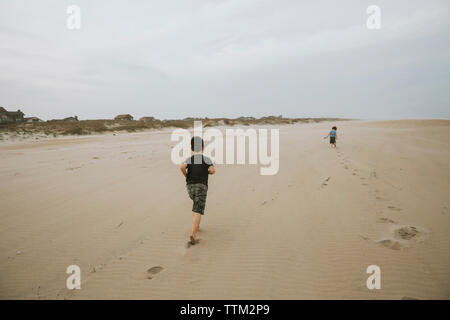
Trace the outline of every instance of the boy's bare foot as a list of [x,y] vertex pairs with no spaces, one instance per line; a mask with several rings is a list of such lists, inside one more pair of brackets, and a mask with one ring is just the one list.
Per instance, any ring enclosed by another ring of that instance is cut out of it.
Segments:
[[190,238],[190,243],[191,245],[195,245],[197,242],[195,238],[191,235]]

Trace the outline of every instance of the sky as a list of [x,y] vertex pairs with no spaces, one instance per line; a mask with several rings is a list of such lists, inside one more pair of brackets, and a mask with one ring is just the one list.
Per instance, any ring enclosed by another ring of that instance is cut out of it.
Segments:
[[[109,119],[119,114],[129,113],[135,117],[152,116],[161,119],[179,119],[187,117],[227,117],[281,115],[285,117],[331,117],[377,119],[450,118],[450,0],[320,0],[310,1],[288,0],[121,0],[0,0],[0,105],[9,110],[21,109],[28,116],[37,116],[45,120],[77,115],[79,119]],[[369,4],[380,7],[380,30],[368,29],[366,23],[369,16],[366,11]],[[66,10],[71,4],[80,7],[80,29],[69,29],[66,24],[71,15]]]

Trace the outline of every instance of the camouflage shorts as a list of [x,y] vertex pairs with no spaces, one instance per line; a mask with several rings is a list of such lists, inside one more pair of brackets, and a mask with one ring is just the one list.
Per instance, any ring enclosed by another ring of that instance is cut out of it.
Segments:
[[204,213],[206,202],[207,193],[208,187],[205,185],[201,183],[196,183],[198,184],[189,184],[187,185],[187,189],[189,196],[193,201],[193,204],[192,211],[203,215]]

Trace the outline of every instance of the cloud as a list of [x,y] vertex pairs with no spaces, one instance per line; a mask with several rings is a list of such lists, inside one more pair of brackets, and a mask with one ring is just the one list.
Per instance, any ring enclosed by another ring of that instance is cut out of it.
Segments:
[[283,0],[279,1],[251,0],[135,1],[128,3],[121,1],[77,1],[82,13],[82,29],[70,31],[66,27],[66,9],[71,1],[45,0],[36,2],[16,1],[1,2],[0,15],[0,104],[11,109],[21,108],[29,115],[53,118],[76,114],[81,118],[111,118],[117,113],[131,113],[136,116],[153,115],[163,118],[181,118],[187,116],[228,116],[278,114],[289,116],[396,117],[449,117],[449,92],[443,89],[449,80],[448,74],[450,59],[450,6],[447,1],[377,1],[382,10],[382,30],[370,31],[365,27],[368,2],[357,0],[338,1],[326,0],[310,2]]

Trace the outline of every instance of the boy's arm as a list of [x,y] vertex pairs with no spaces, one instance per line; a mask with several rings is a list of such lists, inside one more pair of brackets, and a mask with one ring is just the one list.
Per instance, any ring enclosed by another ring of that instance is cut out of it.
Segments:
[[212,175],[215,174],[216,170],[215,172],[215,167],[212,165],[208,167],[208,173]]
[[184,163],[180,166],[180,169],[182,173],[184,176],[185,178],[187,175],[187,170],[186,172],[187,165],[188,164]]

